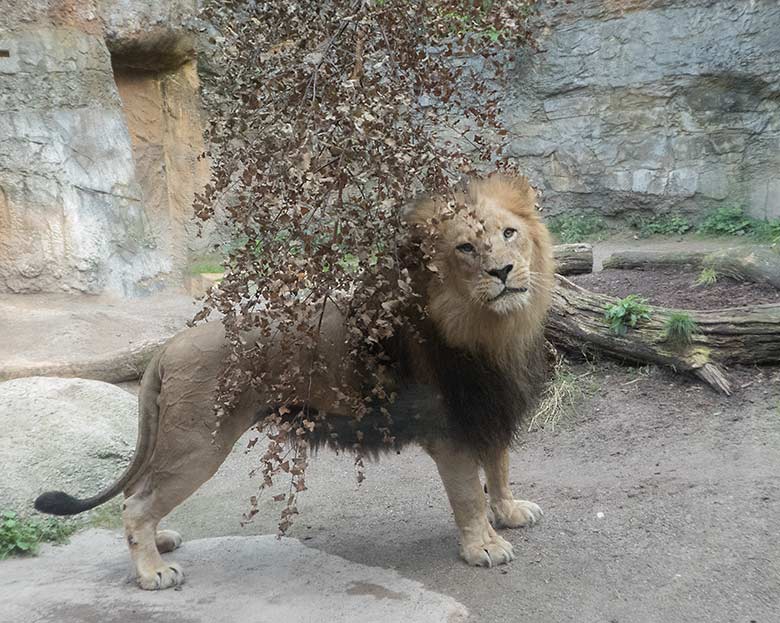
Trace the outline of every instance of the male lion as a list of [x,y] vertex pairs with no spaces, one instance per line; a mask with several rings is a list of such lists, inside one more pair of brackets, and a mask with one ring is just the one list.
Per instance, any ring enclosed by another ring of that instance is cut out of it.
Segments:
[[[478,472],[484,468],[494,525],[516,527],[534,524],[543,513],[534,502],[514,499],[508,483],[508,449],[522,422],[533,410],[547,370],[543,334],[553,275],[552,250],[548,232],[535,211],[536,194],[525,179],[494,176],[473,182],[456,200],[467,208],[442,217],[448,205],[441,199],[419,201],[405,216],[411,224],[436,223],[435,249],[425,288],[427,317],[410,330],[400,331],[390,351],[396,359],[398,399],[386,407],[393,413],[395,446],[418,442],[434,459],[453,510],[460,537],[460,555],[471,565],[492,566],[512,561],[513,547],[492,529]],[[214,474],[238,438],[265,413],[276,407],[262,392],[247,386],[235,410],[216,427],[213,407],[217,381],[229,350],[221,322],[192,327],[174,336],[152,360],[141,382],[139,432],[134,460],[117,482],[93,497],[81,501],[61,492],[44,493],[35,502],[38,511],[65,516],[88,510],[124,491],[123,519],[126,537],[142,589],[163,589],[181,584],[184,576],[178,564],[166,563],[159,554],[176,548],[182,540],[174,531],[157,531],[158,522]],[[329,431],[338,430],[338,444],[348,448],[358,435],[369,451],[381,451],[382,441],[376,433],[376,418],[366,417],[358,425],[338,402],[333,389],[345,380],[333,378],[345,355],[343,318],[334,306],[329,306],[322,317],[320,348],[329,366],[311,382],[309,408],[325,416]],[[360,373],[352,369],[345,382],[359,384]],[[279,374],[289,361],[268,362]]]

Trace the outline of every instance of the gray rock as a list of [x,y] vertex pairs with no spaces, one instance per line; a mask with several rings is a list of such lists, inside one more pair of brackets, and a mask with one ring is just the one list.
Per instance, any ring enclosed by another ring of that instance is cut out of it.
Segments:
[[32,510],[32,502],[43,491],[55,489],[77,495],[92,495],[115,479],[129,462],[134,450],[137,425],[137,399],[123,390],[107,383],[80,379],[30,377],[0,383],[0,454],[3,458],[3,468],[0,474],[0,508],[26,512]]
[[[724,205],[741,205],[757,218],[780,218],[780,168],[777,157],[780,140],[780,35],[780,5],[774,0],[758,0],[749,3],[726,0],[635,0],[627,4],[595,0],[575,0],[569,3],[543,4],[538,53],[520,55],[516,68],[516,89],[506,103],[505,114],[514,132],[511,153],[545,192],[544,205],[549,214],[586,208],[614,216],[632,210],[667,212],[678,209],[696,218],[708,209]],[[547,145],[554,146],[555,158],[551,163]]]
[[208,175],[206,163],[195,160],[203,150],[194,46],[184,27],[198,8],[194,0],[158,3],[145,0],[87,0],[54,8],[42,0],[24,3],[0,1],[0,141],[0,292],[56,292],[110,293],[128,296],[147,294],[167,285],[182,285],[188,259],[188,242],[196,237],[190,224],[193,196]]
[[40,558],[0,562],[0,599],[5,617],[18,623],[36,623],[44,621],[100,621],[104,623],[147,623],[151,621],[210,622],[217,623],[277,621],[303,623],[368,621],[374,623],[462,623],[468,618],[467,610],[454,599],[425,589],[421,583],[403,578],[397,572],[358,564],[302,545],[299,541],[287,538],[279,540],[274,536],[216,538],[187,542],[171,556],[183,565],[187,580],[180,591],[149,592],[138,589],[128,578],[128,557],[122,536],[95,530],[77,535],[67,547],[47,547]]

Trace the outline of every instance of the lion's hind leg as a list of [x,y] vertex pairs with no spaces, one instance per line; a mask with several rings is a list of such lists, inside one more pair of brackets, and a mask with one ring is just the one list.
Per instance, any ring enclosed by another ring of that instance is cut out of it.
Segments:
[[139,586],[147,590],[158,590],[180,585],[184,580],[184,575],[178,564],[165,562],[159,554],[169,550],[176,540],[163,532],[160,541],[162,547],[158,547],[158,539],[157,526],[162,516],[155,512],[153,501],[155,495],[139,492],[131,495],[125,500],[123,514],[126,541],[135,567]]
[[178,586],[185,580],[182,571],[178,564],[165,562],[160,555],[177,548],[182,542],[179,534],[171,530],[157,531],[158,522],[193,493],[215,473],[230,451],[233,439],[221,440],[229,443],[210,443],[209,439],[190,436],[188,452],[174,453],[178,459],[170,463],[159,465],[153,460],[146,473],[132,485],[124,504],[123,517],[126,538],[137,573],[139,586],[148,590],[157,590]]
[[[126,540],[136,569],[139,585],[146,590],[157,590],[178,586],[184,582],[184,574],[177,564],[164,561],[160,554],[171,551],[181,544],[181,538],[176,532],[169,530],[157,531],[158,522],[193,493],[215,473],[228,454],[235,440],[236,431],[230,431],[230,427],[224,427],[231,432],[212,443],[210,435],[163,435],[157,447],[166,450],[153,459],[146,469],[146,473],[136,480],[126,492],[123,516]],[[186,441],[186,450],[183,446],[182,438]]]
[[499,450],[492,454],[483,461],[491,509],[496,527],[514,528],[535,525],[543,516],[542,510],[536,503],[525,500],[515,499],[509,486],[509,450]]

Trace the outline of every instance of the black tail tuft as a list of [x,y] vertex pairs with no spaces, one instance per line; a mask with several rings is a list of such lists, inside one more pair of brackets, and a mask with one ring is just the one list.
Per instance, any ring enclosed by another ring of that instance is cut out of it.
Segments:
[[91,507],[88,502],[78,499],[66,493],[59,491],[50,491],[41,495],[35,500],[34,505],[35,509],[43,513],[61,516],[74,515],[89,509]]

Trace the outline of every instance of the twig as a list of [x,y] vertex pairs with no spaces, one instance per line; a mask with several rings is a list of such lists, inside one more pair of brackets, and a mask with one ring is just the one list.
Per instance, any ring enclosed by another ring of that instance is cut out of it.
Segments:
[[352,81],[359,81],[362,75],[364,67],[363,66],[364,48],[368,32],[366,26],[358,26],[356,35],[355,54],[355,61],[352,72],[349,79]]

